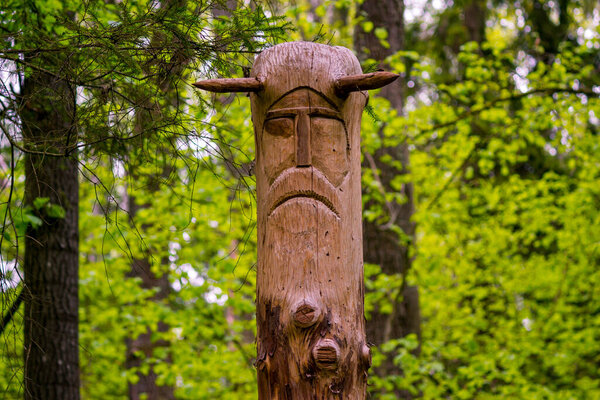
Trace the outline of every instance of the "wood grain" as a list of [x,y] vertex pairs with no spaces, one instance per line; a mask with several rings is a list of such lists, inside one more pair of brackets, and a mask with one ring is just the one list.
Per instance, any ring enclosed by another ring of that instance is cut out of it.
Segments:
[[361,74],[360,65],[352,53],[344,48],[304,42],[295,42],[276,46],[262,53],[254,63],[252,75],[264,83],[262,91],[251,94],[252,114],[255,128],[258,217],[258,262],[257,279],[258,369],[259,399],[364,399],[366,395],[366,372],[369,366],[364,324],[360,172],[360,118],[366,99],[364,93],[351,93],[343,98],[336,95],[335,82],[344,76]]
[[362,74],[343,77],[337,80],[335,84],[335,88],[337,96],[345,96],[349,93],[357,91],[377,89],[387,85],[391,83],[397,79],[400,75],[384,71],[378,71],[372,73]]
[[223,78],[221,79],[216,79],[204,80],[193,83],[192,85],[203,90],[220,93],[237,92],[256,92],[262,90],[263,84],[255,78]]
[[371,364],[371,355],[365,337],[363,265],[360,172],[360,120],[368,95],[362,91],[381,87],[395,80],[399,75],[385,72],[362,74],[359,62],[349,49],[308,42],[293,42],[275,46],[261,53],[254,62],[250,78],[198,81],[194,86],[214,92],[250,92],[256,149],[256,172],[258,217],[257,321],[258,329],[256,366],[258,370],[259,399],[338,399],[363,400],[366,395],[367,371]]

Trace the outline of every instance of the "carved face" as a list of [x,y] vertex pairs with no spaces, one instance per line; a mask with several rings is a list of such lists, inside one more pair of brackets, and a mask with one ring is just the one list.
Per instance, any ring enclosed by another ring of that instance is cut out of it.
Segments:
[[263,125],[262,136],[262,147],[263,169],[271,186],[283,172],[294,167],[300,168],[313,167],[320,171],[331,185],[336,188],[341,185],[349,170],[349,143],[347,129],[340,113],[334,104],[321,95],[309,88],[299,88],[286,94],[269,108]]
[[[351,93],[364,87],[353,80],[361,72],[359,62],[349,50],[311,43],[295,42],[265,50],[256,60],[251,72],[261,87],[250,95],[256,143],[257,243],[257,320],[258,324],[257,357],[259,399],[279,399],[284,398],[363,399],[366,385],[366,360],[363,306],[360,168],[360,119],[365,100],[364,93]],[[348,92],[339,92],[340,81],[349,77],[352,84]]]
[[[283,313],[279,321],[289,331],[288,344],[298,358],[288,366],[294,376],[307,376],[313,367],[329,371],[337,371],[343,349],[332,340],[339,321],[336,310],[331,309],[338,296],[326,288],[345,274],[352,264],[352,251],[346,247],[354,240],[350,228],[353,214],[349,213],[350,151],[350,144],[346,124],[337,106],[321,94],[307,87],[300,87],[283,95],[267,110],[259,139],[260,147],[262,182],[266,183],[266,219],[264,227],[265,237],[261,253],[259,280],[262,287],[281,288],[269,301],[282,305]],[[313,315],[309,321],[298,320],[302,307],[308,307]],[[347,283],[347,288],[359,286]]]

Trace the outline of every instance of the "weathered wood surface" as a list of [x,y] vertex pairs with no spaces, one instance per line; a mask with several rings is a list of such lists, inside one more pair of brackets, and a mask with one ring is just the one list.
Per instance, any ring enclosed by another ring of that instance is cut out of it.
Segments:
[[259,399],[365,399],[367,371],[372,361],[365,337],[360,174],[360,120],[368,95],[361,90],[378,88],[396,79],[397,75],[384,72],[362,74],[359,62],[349,49],[306,42],[293,42],[276,46],[261,53],[255,61],[250,78],[197,82],[195,86],[216,92],[237,91],[251,92],[252,118],[255,130],[258,218],[257,320],[258,328],[256,366],[258,370]]
[[336,94],[343,97],[349,93],[356,91],[376,89],[389,84],[396,80],[400,76],[390,72],[382,71],[372,72],[372,73],[349,76],[338,79],[335,83]]
[[193,86],[201,89],[219,93],[234,92],[254,92],[262,90],[262,83],[254,78],[224,78],[218,79],[205,80],[194,83]]
[[252,75],[264,83],[264,90],[251,95],[252,113],[256,137],[256,169],[258,212],[258,267],[257,288],[258,362],[259,399],[364,399],[369,358],[364,326],[360,170],[360,119],[366,100],[366,93],[355,92],[341,98],[337,95],[335,82],[340,78],[362,73],[358,61],[348,49],[311,43],[295,42],[277,46],[262,53],[254,63]]

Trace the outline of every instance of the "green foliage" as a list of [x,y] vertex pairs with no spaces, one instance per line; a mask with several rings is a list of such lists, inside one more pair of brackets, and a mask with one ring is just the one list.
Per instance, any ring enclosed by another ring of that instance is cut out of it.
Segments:
[[[415,188],[417,234],[413,275],[406,279],[419,287],[422,318],[421,354],[414,356],[414,342],[392,341],[378,350],[391,355],[404,372],[399,376],[373,377],[371,390],[383,398],[398,388],[425,398],[517,398],[584,399],[600,397],[600,373],[595,345],[600,333],[597,319],[600,303],[593,289],[598,279],[598,199],[597,187],[600,142],[597,133],[599,105],[598,77],[591,72],[598,40],[576,44],[565,40],[559,53],[552,56],[515,45],[504,37],[504,41],[465,42],[453,59],[459,67],[451,77],[447,69],[431,68],[446,63],[449,48],[441,60],[435,51],[427,50],[407,71],[416,87],[435,91],[436,102],[417,103],[407,116],[393,120],[385,128],[384,144],[409,143],[411,150],[411,180]],[[434,40],[416,45],[439,45]],[[496,26],[488,34],[495,38]],[[453,12],[448,8],[440,17]],[[391,65],[402,60],[394,57]],[[370,132],[366,123],[362,131]]]
[[[246,398],[254,393],[254,373],[249,360],[253,345],[242,340],[242,335],[252,332],[252,320],[227,320],[227,309],[248,315],[253,308],[242,280],[251,266],[246,256],[237,259],[229,255],[233,241],[246,235],[245,229],[251,222],[240,208],[248,200],[240,193],[239,203],[232,202],[218,174],[225,175],[218,165],[216,171],[202,164],[210,159],[199,159],[195,169],[195,183],[191,185],[169,183],[170,190],[154,193],[153,198],[143,198],[143,190],[135,190],[138,198],[152,205],[136,214],[137,223],[146,227],[143,238],[127,223],[127,214],[119,209],[110,214],[110,225],[105,224],[106,214],[86,215],[81,224],[82,231],[87,233],[82,249],[81,294],[81,345],[86,351],[82,351],[82,372],[87,379],[82,388],[85,398],[126,398],[127,381],[134,382],[138,379],[136,372],[146,373],[151,365],[160,383],[176,386],[176,395],[182,399],[215,398]],[[152,249],[153,269],[165,268],[162,259],[169,259],[168,268],[173,291],[165,302],[151,301],[155,289],[142,289],[137,279],[123,279],[130,272],[131,258],[142,256],[147,249]],[[149,327],[153,332],[153,341],[161,340],[170,342],[169,348],[159,348],[137,368],[125,370],[126,340],[146,332]],[[88,186],[83,195],[82,211],[98,207],[95,188]],[[158,322],[169,324],[169,332],[157,333]],[[114,181],[113,185],[125,185],[126,181],[121,178]],[[110,176],[103,176],[105,183],[110,181]],[[134,184],[143,187],[144,183],[139,181]]]
[[[206,100],[189,88],[195,74],[238,74],[252,55],[275,41],[286,29],[280,18],[268,16],[261,5],[231,10],[228,17],[214,17],[213,12],[225,2],[165,2],[165,6],[153,1],[109,2],[91,0],[83,2],[10,2],[0,18],[1,35],[5,48],[0,53],[2,61],[1,118],[3,139],[1,151],[3,232],[1,270],[2,311],[8,309],[14,297],[13,288],[21,269],[19,265],[25,232],[64,216],[65,209],[45,198],[33,199],[31,207],[23,207],[23,165],[20,158],[25,151],[43,152],[49,157],[79,155],[81,176],[80,189],[80,331],[82,398],[127,398],[127,383],[136,381],[139,373],[155,372],[158,384],[174,386],[178,398],[253,398],[256,377],[252,368],[253,338],[252,272],[254,248],[248,239],[253,231],[252,183],[231,176],[230,164],[238,159],[235,141],[241,141],[240,148],[252,143],[251,125],[239,138],[240,129],[225,135],[207,122]],[[73,116],[74,136],[64,154],[43,143],[34,148],[23,148],[18,113],[26,99],[19,96],[19,77],[45,73],[46,78],[66,81],[78,90],[76,99],[53,98],[57,102],[75,101],[76,112]],[[22,396],[22,356],[16,349],[22,348],[22,321],[19,312],[3,335],[0,387],[8,399]],[[154,274],[169,273],[173,292],[164,301],[153,301],[157,288],[144,288],[140,279],[131,278],[131,261],[150,255]],[[140,367],[126,368],[127,342],[150,330],[153,342],[170,343],[142,356]],[[128,210],[128,191],[143,207],[131,222]],[[169,330],[159,334],[158,324],[168,324]]]
[[[50,199],[46,197],[38,197],[33,200],[33,206],[36,211],[37,212],[50,218],[64,218],[66,213],[65,209],[61,206],[57,204],[50,203]],[[41,219],[36,223],[41,225]]]

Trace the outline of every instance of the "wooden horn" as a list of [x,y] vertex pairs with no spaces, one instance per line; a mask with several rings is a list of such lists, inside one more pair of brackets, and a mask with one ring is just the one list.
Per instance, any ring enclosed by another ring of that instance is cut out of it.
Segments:
[[218,93],[237,92],[257,92],[263,89],[263,84],[257,78],[224,78],[220,79],[216,79],[204,80],[194,83],[193,86],[205,90]]
[[382,87],[389,84],[397,79],[399,75],[394,73],[383,71],[377,71],[377,72],[355,75],[348,76],[338,79],[335,83],[335,92],[340,97],[346,97],[350,92],[375,89]]

